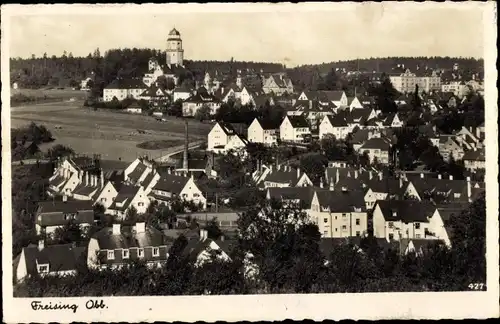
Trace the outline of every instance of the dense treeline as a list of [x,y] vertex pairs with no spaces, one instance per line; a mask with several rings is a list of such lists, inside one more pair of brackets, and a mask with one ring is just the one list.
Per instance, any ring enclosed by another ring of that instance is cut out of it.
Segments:
[[[28,88],[38,88],[47,86],[68,87],[77,87],[82,79],[89,77],[96,77],[96,84],[107,85],[117,77],[129,78],[134,77],[142,77],[148,69],[148,60],[154,56],[160,63],[165,63],[165,55],[161,50],[151,49],[126,48],[124,49],[114,49],[107,51],[102,55],[98,49],[84,57],[75,57],[70,53],[64,52],[62,56],[58,57],[54,55],[50,57],[46,54],[41,57],[32,56],[28,59],[14,58],[10,60],[11,70],[11,82],[18,82],[21,87]],[[276,72],[285,69],[281,64],[252,62],[230,61],[200,61],[184,60],[189,75],[180,78],[193,78],[197,80],[202,80],[206,71],[212,72],[216,70],[225,74],[235,74],[237,70],[253,69],[258,73],[261,69],[267,72]]]
[[453,235],[451,239],[452,247],[448,248],[441,244],[431,244],[424,254],[418,256],[414,254],[402,255],[397,252],[398,248],[383,249],[372,237],[363,238],[357,247],[349,243],[320,248],[320,236],[317,226],[308,222],[305,213],[295,208],[285,208],[275,201],[250,209],[242,214],[238,223],[239,238],[229,255],[233,262],[219,261],[214,254],[213,261],[198,267],[194,266],[194,256],[184,253],[187,239],[181,235],[174,243],[167,263],[161,269],[149,270],[142,264],[133,264],[131,268],[118,271],[107,270],[102,272],[90,271],[82,264],[76,277],[66,278],[47,277],[43,278],[34,277],[15,287],[15,295],[21,297],[148,295],[252,294],[265,293],[327,293],[405,291],[457,291],[468,290],[471,283],[484,283],[486,278],[485,257],[485,199],[483,194],[470,207],[450,220]]
[[320,85],[327,74],[334,70],[339,69],[338,73],[343,74],[343,68],[346,72],[351,71],[359,71],[363,73],[370,73],[374,72],[387,73],[402,71],[401,66],[398,69],[398,65],[402,65],[412,71],[416,71],[418,66],[421,70],[426,68],[434,70],[437,69],[449,71],[452,70],[455,63],[459,64],[459,70],[463,79],[468,80],[472,79],[472,75],[478,73],[481,78],[484,73],[484,63],[483,59],[465,58],[439,57],[390,57],[388,58],[375,58],[343,61],[326,63],[311,65],[305,65],[287,69],[287,72],[295,86],[300,89],[308,88],[314,90],[322,90]]

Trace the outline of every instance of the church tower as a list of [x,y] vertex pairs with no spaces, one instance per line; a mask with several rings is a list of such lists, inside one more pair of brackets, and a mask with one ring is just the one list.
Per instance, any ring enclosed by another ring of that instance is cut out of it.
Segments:
[[170,31],[167,41],[166,58],[166,63],[168,66],[172,65],[176,65],[183,66],[183,55],[184,51],[182,48],[182,40],[179,32],[175,28]]

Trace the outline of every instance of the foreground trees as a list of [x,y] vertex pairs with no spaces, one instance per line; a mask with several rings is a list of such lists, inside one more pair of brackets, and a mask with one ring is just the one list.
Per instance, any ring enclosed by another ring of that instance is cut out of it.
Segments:
[[[20,297],[140,295],[295,293],[375,292],[392,291],[453,291],[466,290],[471,282],[484,283],[486,278],[485,261],[485,198],[483,194],[466,210],[452,218],[451,225],[453,232],[451,250],[440,244],[432,244],[423,256],[409,255],[401,256],[396,249],[381,248],[373,237],[363,238],[358,246],[348,242],[325,247],[321,242],[317,227],[308,220],[307,215],[294,206],[284,206],[278,202],[273,201],[254,206],[242,214],[238,222],[239,238],[230,255],[231,261],[227,262],[215,258],[199,267],[194,266],[193,257],[183,251],[188,241],[181,235],[170,248],[170,256],[166,264],[160,269],[149,269],[140,263],[134,264],[127,270],[94,272],[86,269],[82,263],[76,277],[60,278],[30,278],[26,282],[15,287],[15,295]],[[252,265],[253,272],[248,272],[248,264]],[[216,238],[218,233],[210,236]]]

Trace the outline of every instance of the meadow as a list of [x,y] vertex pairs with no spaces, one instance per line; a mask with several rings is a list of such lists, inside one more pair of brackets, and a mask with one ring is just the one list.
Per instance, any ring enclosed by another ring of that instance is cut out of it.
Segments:
[[[83,107],[83,101],[79,100],[58,102],[23,105],[11,108],[11,129],[24,126],[32,122],[45,125],[51,132],[56,141],[42,145],[41,149],[45,150],[54,145],[61,144],[73,148],[77,153],[86,154],[101,154],[103,159],[110,160],[133,161],[136,157],[148,155],[152,158],[158,158],[166,154],[182,149],[184,141],[184,123],[182,119],[170,117],[164,122],[158,122],[154,118],[147,116],[127,114],[101,110],[95,110]],[[198,122],[194,120],[189,120],[189,138],[190,142],[205,140],[212,125]],[[152,150],[141,148],[139,144],[149,141],[160,141],[171,143],[170,147],[157,148]]]

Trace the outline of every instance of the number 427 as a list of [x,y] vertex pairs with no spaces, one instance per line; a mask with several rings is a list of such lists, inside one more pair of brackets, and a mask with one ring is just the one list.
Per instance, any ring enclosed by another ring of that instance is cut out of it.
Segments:
[[469,289],[472,290],[485,290],[486,287],[484,283],[470,283],[468,286]]

